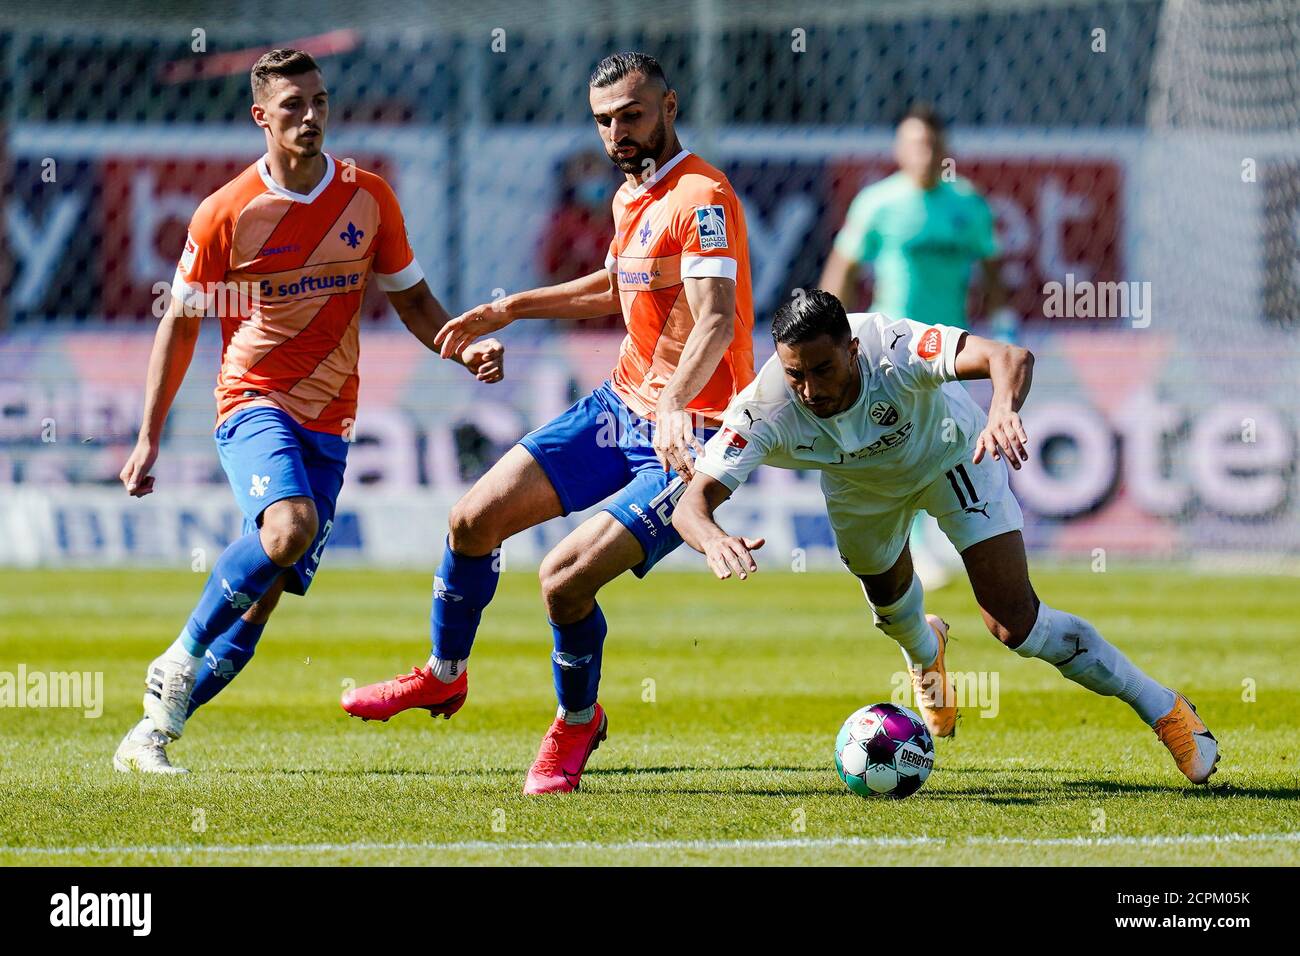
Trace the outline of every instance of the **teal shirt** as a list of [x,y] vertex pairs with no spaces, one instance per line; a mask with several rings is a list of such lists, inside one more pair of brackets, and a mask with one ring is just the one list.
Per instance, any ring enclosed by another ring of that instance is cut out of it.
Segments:
[[900,172],[865,188],[851,204],[845,223],[835,241],[835,250],[851,261],[874,263],[874,298],[869,310],[934,326],[940,324],[967,328],[966,301],[972,263],[998,254],[993,217],[986,201],[968,180],[941,181],[929,191],[922,189]]

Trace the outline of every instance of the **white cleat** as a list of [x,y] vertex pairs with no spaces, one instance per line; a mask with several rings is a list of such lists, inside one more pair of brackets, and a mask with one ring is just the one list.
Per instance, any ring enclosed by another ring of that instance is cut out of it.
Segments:
[[133,730],[123,739],[113,757],[113,766],[115,770],[125,773],[143,773],[165,775],[174,775],[190,773],[187,769],[172,765],[164,749],[169,739],[161,732],[153,731],[143,738],[133,738]]
[[187,717],[191,694],[196,680],[196,673],[189,664],[161,657],[149,664],[143,704],[145,715],[151,719],[155,728],[169,740],[178,739],[182,734]]

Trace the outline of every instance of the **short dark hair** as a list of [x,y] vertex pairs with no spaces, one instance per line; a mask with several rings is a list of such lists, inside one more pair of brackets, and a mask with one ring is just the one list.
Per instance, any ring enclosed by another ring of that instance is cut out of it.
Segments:
[[945,132],[945,125],[941,116],[931,104],[923,102],[918,102],[912,104],[898,121],[897,126],[910,119],[918,120],[928,127],[935,136],[943,136]]
[[831,293],[818,289],[813,289],[797,295],[779,307],[773,319],[772,336],[775,343],[790,345],[805,343],[826,335],[838,342],[847,342],[852,335],[845,310],[839,299]]
[[313,57],[305,51],[285,48],[278,48],[265,52],[254,64],[250,73],[250,83],[254,101],[261,102],[269,87],[272,78],[299,75],[320,69]]
[[666,90],[669,85],[661,65],[655,57],[641,52],[619,52],[605,57],[597,64],[590,77],[589,86],[599,88],[607,87],[621,80],[632,73],[639,73],[648,79],[658,81]]

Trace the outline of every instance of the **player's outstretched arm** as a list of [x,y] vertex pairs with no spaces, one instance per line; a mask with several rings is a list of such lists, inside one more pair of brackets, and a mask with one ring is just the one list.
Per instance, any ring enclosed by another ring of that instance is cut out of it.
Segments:
[[[437,336],[449,321],[449,315],[428,287],[427,282],[423,280],[410,288],[402,291],[388,293],[388,298],[404,324],[413,335],[432,351],[438,351]],[[461,363],[480,380],[486,382],[499,382],[504,376],[504,347],[494,338],[471,344],[453,353],[443,355]]]
[[508,295],[474,307],[446,323],[435,338],[444,359],[459,353],[478,337],[498,331],[518,319],[552,318],[582,319],[596,318],[618,312],[620,304],[613,273],[603,269],[569,282]]
[[693,417],[685,408],[704,388],[715,373],[735,335],[735,305],[736,287],[733,280],[721,277],[685,278],[683,286],[694,322],[674,372],[657,399],[654,444],[656,454],[665,470],[673,469],[689,482],[695,473],[690,450],[702,452],[702,447],[695,435]]
[[1019,412],[1030,390],[1034,358],[1028,349],[968,334],[963,335],[956,354],[955,367],[958,379],[989,379],[994,387],[986,425],[977,439],[972,461],[977,464],[987,451],[996,460],[1004,457],[1013,468],[1019,470],[1022,462],[1029,459],[1025,446],[1028,440]]
[[730,535],[713,520],[713,513],[732,494],[724,483],[702,473],[698,473],[689,483],[674,511],[672,524],[688,545],[705,555],[710,568],[721,581],[735,575],[742,579],[758,570],[751,552],[763,546],[764,538],[750,539]]
[[154,478],[150,473],[156,461],[166,418],[191,362],[202,316],[185,308],[181,297],[174,297],[158,328],[150,355],[147,376],[143,417],[136,444],[119,475],[127,492],[133,497],[142,497],[154,491]]

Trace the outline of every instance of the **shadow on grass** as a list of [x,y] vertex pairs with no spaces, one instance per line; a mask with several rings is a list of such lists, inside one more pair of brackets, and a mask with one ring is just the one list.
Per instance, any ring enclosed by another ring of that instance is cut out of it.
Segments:
[[1108,781],[1066,781],[1061,785],[1074,791],[1086,789],[1116,795],[1174,795],[1191,799],[1207,799],[1244,798],[1288,800],[1300,799],[1300,788],[1281,786],[1239,786],[1226,781],[1213,781],[1208,785],[1196,786],[1174,781],[1166,785],[1154,784],[1123,783]]
[[[948,802],[980,802],[997,805],[1028,805],[1094,799],[1098,796],[1174,796],[1186,799],[1217,799],[1240,798],[1279,800],[1300,800],[1300,788],[1284,786],[1237,786],[1224,782],[1196,788],[1172,779],[1168,784],[1126,782],[1109,779],[1069,779],[1069,770],[1053,768],[960,767],[941,770],[921,793],[926,799]],[[589,768],[583,777],[600,782],[601,793],[658,795],[677,794],[735,796],[791,797],[809,795],[857,797],[836,787],[833,767],[745,765],[727,766],[630,766]],[[343,778],[386,777],[417,781],[522,779],[526,768],[514,766],[503,767],[458,768],[441,770],[396,767],[374,768],[250,768],[213,770],[204,772],[227,778],[273,775],[304,778]],[[657,789],[634,785],[638,777],[698,774],[742,774],[780,774],[793,776],[788,786],[719,785],[713,782],[666,784]],[[989,785],[950,790],[935,785],[937,780],[961,778],[976,774],[989,779]]]

